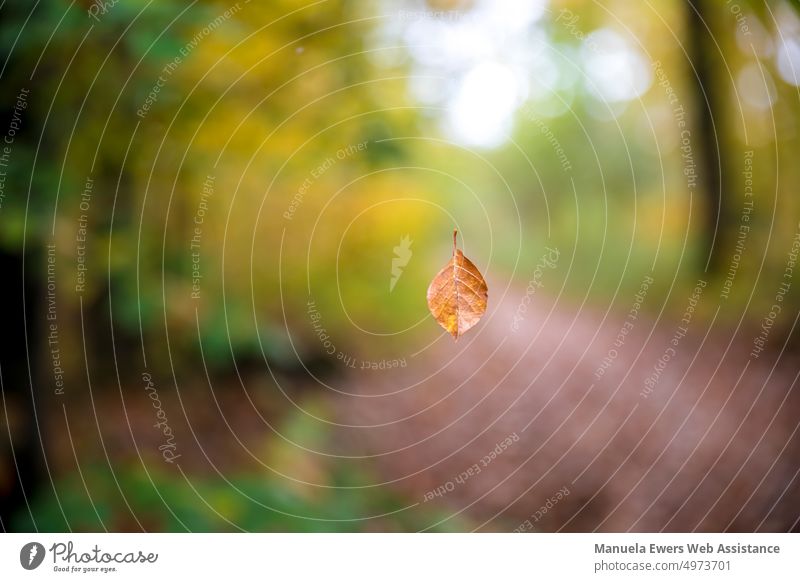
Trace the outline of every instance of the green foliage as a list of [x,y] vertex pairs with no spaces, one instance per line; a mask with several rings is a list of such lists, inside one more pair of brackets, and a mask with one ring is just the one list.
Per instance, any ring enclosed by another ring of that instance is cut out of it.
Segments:
[[[263,447],[252,447],[263,459],[263,465],[237,470],[215,468],[203,463],[204,470],[184,468],[197,465],[182,455],[181,466],[166,464],[156,450],[141,460],[116,456],[113,465],[98,462],[82,463],[80,470],[64,473],[32,499],[30,511],[21,508],[12,526],[15,531],[129,531],[206,532],[229,531],[302,532],[414,531],[429,528],[433,531],[463,531],[469,527],[465,518],[451,517],[446,510],[431,503],[421,504],[407,498],[385,484],[360,460],[314,453],[328,448],[333,436],[333,426],[317,421],[331,414],[319,399],[311,397],[281,418],[278,432],[265,439]],[[79,449],[88,443],[72,443]]]
[[[17,531],[57,532],[62,531],[119,531],[216,532],[220,531],[307,532],[412,531],[424,529],[443,519],[446,514],[435,510],[405,509],[409,504],[382,489],[333,489],[314,497],[304,496],[264,479],[263,475],[231,475],[221,479],[188,475],[184,477],[160,471],[130,467],[117,470],[113,475],[106,469],[95,467],[83,470],[83,477],[89,485],[88,490],[77,474],[56,481],[58,499],[50,492],[33,500],[32,515],[23,510],[13,527]],[[451,519],[435,527],[432,531],[461,531],[465,523]],[[355,482],[353,475],[335,475],[334,487],[345,487]]]

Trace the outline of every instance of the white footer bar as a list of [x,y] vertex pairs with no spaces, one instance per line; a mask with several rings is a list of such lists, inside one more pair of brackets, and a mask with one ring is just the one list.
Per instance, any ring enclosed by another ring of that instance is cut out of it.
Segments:
[[166,580],[191,575],[198,579],[249,580],[393,581],[456,580],[612,580],[616,581],[683,580],[754,581],[800,580],[800,536],[789,534],[5,534],[0,537],[0,580],[100,580],[117,581]]

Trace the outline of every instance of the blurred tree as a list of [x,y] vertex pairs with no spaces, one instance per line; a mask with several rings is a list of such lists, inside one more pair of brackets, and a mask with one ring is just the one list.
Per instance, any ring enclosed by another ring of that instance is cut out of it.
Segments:
[[722,194],[727,190],[732,190],[734,177],[730,172],[728,161],[730,154],[726,149],[729,138],[726,131],[728,125],[724,97],[729,91],[727,76],[721,73],[725,70],[724,59],[718,40],[723,31],[713,27],[713,20],[708,0],[685,0],[687,45],[686,62],[688,68],[687,75],[693,90],[692,110],[695,122],[691,155],[696,158],[698,179],[701,193],[705,196],[703,207],[703,227],[699,229],[702,250],[698,254],[702,263],[702,270],[717,274],[729,249],[725,246],[731,235],[731,222],[739,208],[732,208],[731,197]]

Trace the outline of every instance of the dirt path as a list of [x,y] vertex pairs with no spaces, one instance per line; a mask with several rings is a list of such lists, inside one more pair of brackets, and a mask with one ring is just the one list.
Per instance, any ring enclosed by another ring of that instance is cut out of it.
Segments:
[[[765,353],[751,360],[752,337],[748,331],[732,342],[724,330],[709,330],[699,320],[691,322],[684,337],[678,320],[655,326],[641,316],[633,322],[622,312],[601,323],[602,315],[551,310],[537,294],[515,333],[511,326],[519,305],[519,295],[498,305],[474,331],[455,344],[444,336],[428,351],[412,359],[406,369],[356,376],[352,381],[362,395],[384,395],[380,398],[338,397],[338,410],[343,421],[371,428],[346,429],[346,436],[377,458],[383,477],[421,503],[444,504],[452,513],[469,515],[486,529],[521,529],[579,531],[790,530],[800,518],[800,430],[800,396],[794,382],[800,366],[787,355],[773,368],[775,357]],[[598,371],[606,357],[606,370]]]

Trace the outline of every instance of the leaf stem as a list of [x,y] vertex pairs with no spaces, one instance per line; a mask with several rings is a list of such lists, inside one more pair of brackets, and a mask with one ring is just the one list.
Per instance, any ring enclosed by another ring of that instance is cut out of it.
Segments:
[[453,237],[453,255],[455,255],[457,248],[457,236],[458,230],[454,228]]

